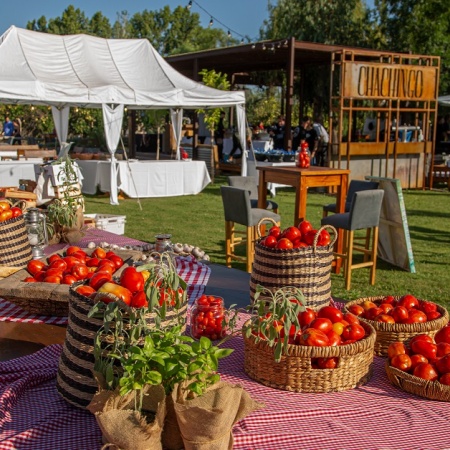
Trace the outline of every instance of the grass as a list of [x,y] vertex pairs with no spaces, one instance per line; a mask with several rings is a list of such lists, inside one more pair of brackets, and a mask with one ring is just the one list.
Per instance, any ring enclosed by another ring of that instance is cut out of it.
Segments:
[[[378,261],[376,283],[373,287],[369,283],[369,269],[359,269],[354,271],[352,277],[352,287],[350,291],[345,290],[342,275],[332,274],[332,296],[349,300],[370,296],[411,293],[420,298],[431,300],[450,308],[450,281],[448,261],[450,245],[449,221],[450,217],[450,193],[446,191],[417,191],[403,191],[416,270],[415,275],[381,260]],[[86,196],[86,213],[127,215],[125,233],[129,237],[149,242],[154,242],[156,233],[172,233],[172,241],[195,245],[206,251],[212,262],[225,265],[224,246],[224,223],[223,210],[219,186],[226,183],[226,177],[216,177],[215,183],[209,185],[200,195],[179,197],[141,199],[142,212],[135,199],[120,200],[120,206],[110,206],[109,197],[93,196]],[[293,188],[277,189],[276,200],[279,204],[283,228],[292,225],[295,195]],[[322,205],[333,202],[331,195],[311,192],[308,194],[307,217],[315,227],[319,227],[322,214]],[[233,267],[244,270],[244,264],[236,262]]]

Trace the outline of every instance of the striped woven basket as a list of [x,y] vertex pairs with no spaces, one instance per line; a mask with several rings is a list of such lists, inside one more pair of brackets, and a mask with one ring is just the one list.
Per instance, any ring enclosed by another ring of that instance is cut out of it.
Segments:
[[[283,355],[280,362],[276,362],[274,358],[274,348],[268,346],[266,342],[261,340],[257,344],[253,335],[246,337],[247,322],[243,328],[243,335],[245,348],[244,361],[244,370],[251,378],[269,387],[296,392],[309,392],[322,393],[348,390],[364,384],[369,381],[372,375],[372,370],[374,355],[373,351],[375,340],[375,330],[370,324],[361,323],[366,332],[366,337],[359,341],[348,345],[320,347],[293,345],[288,345],[288,355]],[[329,358],[334,356],[339,358],[338,366],[333,369],[312,369],[312,358]]]
[[[299,288],[305,297],[305,306],[317,310],[324,306],[329,304],[331,296],[331,270],[333,258],[333,246],[337,236],[336,228],[328,225],[319,229],[313,246],[290,249],[286,250],[266,247],[258,241],[255,245],[255,253],[250,282],[250,296],[253,303],[257,285],[260,285],[273,292],[287,286]],[[331,230],[333,238],[329,246],[318,246],[317,242],[320,231],[327,228]]]
[[450,386],[442,384],[437,381],[433,381],[425,380],[391,366],[390,366],[389,361],[386,361],[385,368],[388,378],[393,385],[405,391],[428,399],[441,401],[450,402]]
[[[439,305],[437,305],[437,309],[442,315],[440,318],[422,323],[406,324],[397,323],[393,324],[388,323],[384,323],[366,319],[360,317],[359,320],[368,323],[375,328],[377,335],[374,350],[376,355],[381,356],[387,356],[387,351],[390,344],[397,341],[403,342],[407,342],[413,337],[418,334],[426,334],[432,337],[449,322],[449,315],[447,310]],[[366,301],[370,301],[376,303],[380,303],[384,296],[363,298],[346,303],[344,309],[347,313],[349,307],[354,304],[360,304]],[[402,296],[395,296],[394,299],[397,300]]]
[[[94,340],[97,332],[103,324],[102,320],[87,316],[93,304],[93,300],[79,293],[74,289],[84,282],[73,283],[70,289],[68,325],[64,344],[59,363],[57,378],[57,390],[64,399],[76,407],[86,408],[97,391],[98,385],[93,376],[93,372],[95,360],[94,355]],[[175,310],[168,309],[165,320],[161,323],[162,327],[169,324],[178,316],[186,317],[187,311],[187,302],[182,308]],[[146,315],[146,320],[149,327],[153,326],[155,313]]]
[[24,216],[22,215],[0,223],[0,265],[19,267],[26,267],[28,262],[32,259],[32,252],[30,243],[29,243],[27,231],[25,224]]

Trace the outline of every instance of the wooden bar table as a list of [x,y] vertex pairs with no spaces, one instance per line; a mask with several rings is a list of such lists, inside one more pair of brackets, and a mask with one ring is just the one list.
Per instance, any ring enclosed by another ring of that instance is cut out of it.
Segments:
[[[300,168],[296,166],[283,166],[275,165],[273,166],[256,166],[259,171],[259,188],[258,207],[264,209],[267,201],[267,191],[268,183],[276,183],[283,184],[295,187],[296,191],[296,196],[294,218],[294,225],[297,225],[306,218],[307,190],[311,187],[335,187],[337,191],[336,206],[336,213],[345,212],[345,205],[350,169],[340,169],[316,166],[311,166],[308,168]],[[342,253],[343,245],[343,232],[339,230],[339,235],[335,247],[337,253]],[[335,265],[335,272],[339,273],[342,259],[338,258]]]

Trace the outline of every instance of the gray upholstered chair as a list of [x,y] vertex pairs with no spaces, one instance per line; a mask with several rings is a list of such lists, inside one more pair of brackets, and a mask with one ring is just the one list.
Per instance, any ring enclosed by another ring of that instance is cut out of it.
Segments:
[[[321,219],[321,225],[331,225],[338,229],[344,230],[343,254],[334,253],[335,257],[344,259],[344,266],[345,286],[348,291],[351,285],[351,277],[352,269],[367,267],[371,267],[370,276],[370,283],[372,286],[375,282],[377,255],[378,237],[378,230],[381,210],[384,192],[383,189],[367,190],[354,193],[349,212],[345,213],[335,214]],[[366,229],[366,233],[363,246],[354,245],[354,232],[361,229]],[[364,260],[360,263],[353,263],[353,251],[358,251],[364,253]]]
[[[250,195],[247,189],[243,189],[227,186],[221,186],[221,194],[224,208],[225,222],[226,254],[226,265],[231,268],[231,260],[246,261],[246,271],[251,273],[254,254],[254,247],[257,236],[257,232],[256,228],[261,219],[266,218],[272,219],[279,224],[280,220],[280,216],[268,210],[251,207]],[[235,247],[242,244],[246,244],[246,257],[238,256],[235,252]],[[242,225],[246,227],[245,231],[236,230],[235,224]]]
[[[250,195],[251,208],[258,208],[258,188],[257,181],[256,177],[252,176],[228,176],[228,182],[229,186],[235,187],[248,190]],[[278,213],[278,204],[271,200],[267,200],[267,204],[265,209]]]
[[[349,212],[353,196],[355,192],[366,190],[372,190],[378,188],[378,182],[362,180],[351,180],[349,186],[347,193],[345,205],[345,212]],[[333,204],[328,204],[323,206],[323,217],[327,217],[328,213],[336,213],[336,203],[331,203]]]

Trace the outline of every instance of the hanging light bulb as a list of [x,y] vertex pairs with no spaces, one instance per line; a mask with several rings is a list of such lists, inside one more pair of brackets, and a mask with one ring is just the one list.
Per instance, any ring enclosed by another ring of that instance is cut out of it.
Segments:
[[244,44],[244,38],[241,38],[241,39],[240,43],[243,44]]
[[228,38],[231,38],[231,33],[229,29],[227,34]]
[[255,43],[252,43],[252,47],[250,48],[255,49],[256,45]]
[[277,48],[281,48],[281,42],[278,42],[277,47]]
[[262,45],[262,50],[266,50],[266,47],[264,43]]
[[192,0],[190,0],[187,6],[185,7],[189,10],[190,10],[192,6]]
[[275,44],[272,43],[271,47],[271,51],[275,51]]
[[210,19],[209,25],[207,26],[211,27],[212,26],[214,22],[212,16]]

